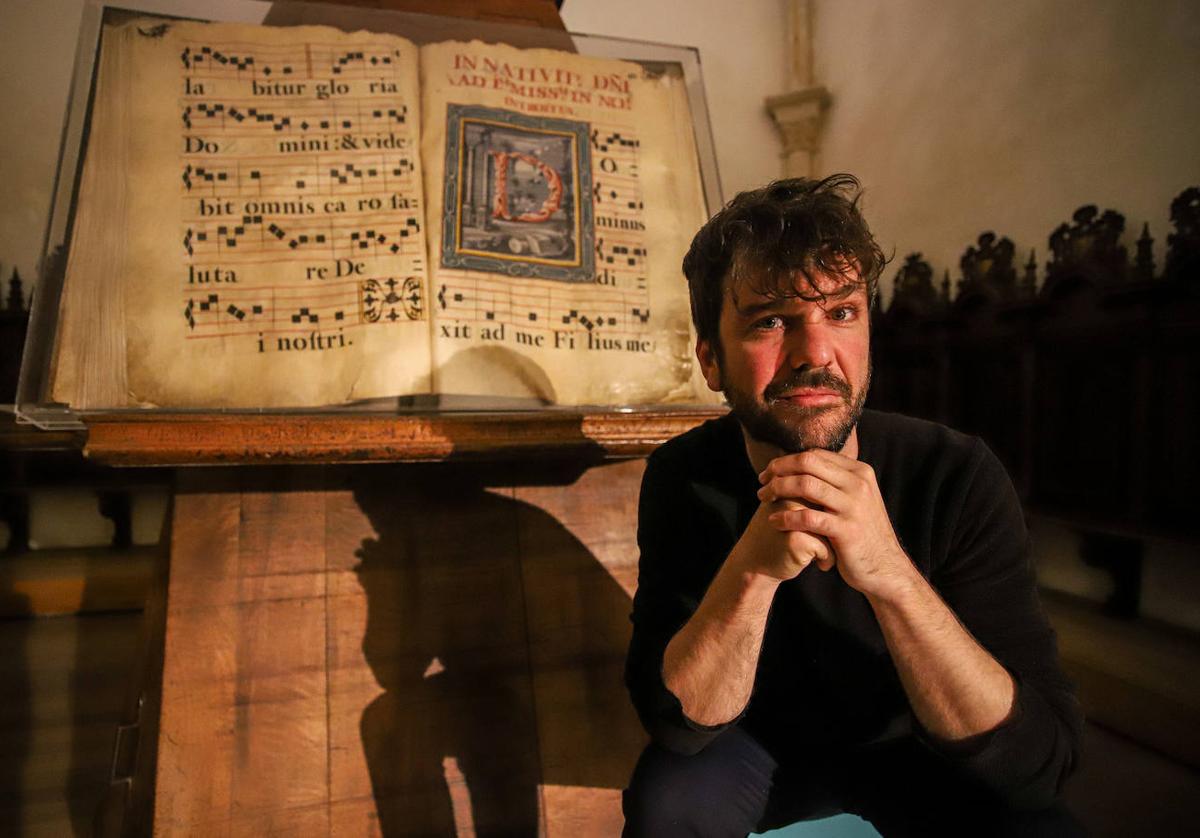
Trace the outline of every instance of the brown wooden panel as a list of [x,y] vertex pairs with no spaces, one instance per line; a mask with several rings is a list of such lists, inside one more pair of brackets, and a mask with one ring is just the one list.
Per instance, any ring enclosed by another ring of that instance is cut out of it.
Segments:
[[361,730],[364,709],[383,691],[364,656],[363,642],[367,626],[367,598],[356,572],[362,546],[374,539],[376,534],[367,516],[360,509],[351,489],[330,489],[326,496],[326,528],[325,539],[327,568],[328,622],[325,640],[329,683],[328,703],[330,760],[330,834],[352,836],[381,835],[380,826]]
[[238,835],[301,829],[327,831],[328,769],[325,634],[323,494],[315,491],[274,491],[272,487],[249,486],[241,492],[231,476],[226,490],[204,485],[177,498],[167,625],[156,832],[180,831]]
[[607,838],[620,835],[624,824],[624,819],[621,806],[621,791],[617,789],[545,785],[542,792],[543,808],[547,825],[547,836],[562,836],[566,838]]
[[[173,517],[172,558],[169,586],[155,808],[155,829],[158,834],[186,833],[230,816],[233,796],[233,763],[236,752],[235,725],[236,606],[219,604],[227,593],[218,582],[236,566],[240,504],[237,494],[183,493],[176,497]],[[212,829],[211,835],[229,834],[228,829]]]
[[[328,834],[328,813],[326,803],[322,803],[301,807],[265,809],[242,812],[226,824],[213,824],[214,829],[225,830],[233,838],[261,838],[266,835],[303,836],[316,836]],[[216,834],[216,832],[203,831],[189,834],[203,835]]]
[[570,486],[518,487],[516,497],[523,502],[520,537],[543,782],[543,803],[549,836],[604,835],[618,832],[621,822],[619,790],[624,787],[646,739],[628,698],[622,679],[624,658],[629,639],[631,596],[636,580],[636,511],[643,461],[635,461],[592,468]]

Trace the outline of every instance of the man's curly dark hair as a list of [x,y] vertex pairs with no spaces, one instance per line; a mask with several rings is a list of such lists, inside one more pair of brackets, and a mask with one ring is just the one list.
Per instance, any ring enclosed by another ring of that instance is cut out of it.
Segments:
[[[755,292],[768,297],[798,297],[809,301],[826,299],[813,283],[813,274],[842,275],[848,283],[865,285],[872,306],[878,297],[878,280],[888,260],[872,235],[860,211],[861,185],[855,176],[843,173],[816,180],[799,178],[775,181],[760,189],[740,193],[698,231],[682,263],[689,285],[693,321],[699,338],[712,344],[720,353],[719,328],[720,314],[727,282],[734,296],[742,283]],[[797,286],[797,273],[808,281]]]

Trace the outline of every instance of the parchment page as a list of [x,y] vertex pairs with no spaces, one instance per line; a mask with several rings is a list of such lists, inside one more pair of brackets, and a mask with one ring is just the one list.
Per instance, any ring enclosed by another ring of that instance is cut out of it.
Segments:
[[428,391],[430,358],[419,139],[416,47],[401,38],[365,33],[347,35],[324,27],[273,28],[223,24],[140,22],[124,27],[121,34],[132,63],[128,230],[112,232],[127,235],[125,304],[129,397],[134,403],[187,407],[310,406]]
[[639,65],[547,51],[453,42],[421,47],[423,149],[429,217],[435,389],[440,393],[532,397],[559,404],[643,404],[702,398],[695,388],[688,296],[679,264],[694,232],[706,218],[684,88],[680,79],[648,77]]

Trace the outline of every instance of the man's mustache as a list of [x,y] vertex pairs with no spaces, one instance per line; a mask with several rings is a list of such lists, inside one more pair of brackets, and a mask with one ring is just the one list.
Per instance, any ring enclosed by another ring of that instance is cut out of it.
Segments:
[[852,390],[848,383],[825,368],[815,368],[793,371],[786,378],[769,384],[764,391],[764,400],[771,402],[797,389],[810,388],[828,389],[836,392],[847,401],[851,400]]

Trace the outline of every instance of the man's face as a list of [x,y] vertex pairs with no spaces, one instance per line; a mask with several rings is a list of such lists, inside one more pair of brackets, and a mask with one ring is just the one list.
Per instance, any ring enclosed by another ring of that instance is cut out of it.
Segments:
[[[719,322],[720,350],[702,339],[697,346],[697,355],[709,388],[724,391],[734,413],[751,437],[792,453],[817,447],[840,452],[860,417],[870,380],[869,335],[869,302],[865,287],[853,276],[813,274],[814,289],[827,295],[823,300],[809,301],[796,297],[777,298],[760,295],[745,284],[728,282]],[[802,274],[796,274],[796,291],[807,297],[815,296],[813,287]]]

